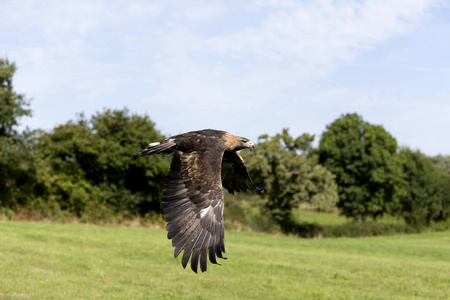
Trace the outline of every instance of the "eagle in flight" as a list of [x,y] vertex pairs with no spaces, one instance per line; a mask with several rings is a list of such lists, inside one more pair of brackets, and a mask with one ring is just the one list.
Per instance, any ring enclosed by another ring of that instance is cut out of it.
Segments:
[[216,256],[223,259],[222,253],[225,253],[223,212],[224,206],[223,186],[231,193],[244,191],[248,189],[258,192],[262,190],[265,186],[256,187],[250,177],[243,160],[237,151],[247,148],[254,148],[255,146],[250,140],[222,131],[209,129],[205,130],[189,132],[164,139],[160,142],[150,143],[148,147],[139,151],[135,154],[142,156],[156,154],[174,154],[162,193],[162,200],[161,205],[164,211],[164,218],[167,223],[168,239],[172,239],[172,244],[175,248],[174,255],[175,259],[183,250],[182,265],[185,269],[190,258],[192,270],[197,273],[198,264],[200,260],[200,268],[203,273],[207,270],[207,258],[209,254],[210,263],[217,264]]

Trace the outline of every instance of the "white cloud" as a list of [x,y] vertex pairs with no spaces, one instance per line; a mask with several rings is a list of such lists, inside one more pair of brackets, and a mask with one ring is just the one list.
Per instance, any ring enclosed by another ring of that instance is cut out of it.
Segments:
[[[247,110],[264,105],[288,101],[289,97],[301,96],[304,88],[314,81],[327,75],[340,65],[351,61],[360,53],[412,28],[436,1],[412,1],[402,5],[395,1],[348,1],[344,2],[326,1],[286,1],[279,4],[269,3],[271,9],[267,11],[267,4],[260,3],[260,8],[246,11],[254,26],[247,26],[245,22],[235,32],[219,34],[212,37],[205,36],[185,23],[175,24],[160,41],[162,45],[162,59],[152,65],[156,82],[154,95],[146,98],[146,104],[167,102],[172,109],[178,108],[187,111],[214,114],[217,109],[230,110],[238,107],[242,110]],[[226,20],[230,15],[220,15]]]
[[410,29],[436,1],[345,1],[341,2],[331,1],[286,1],[276,5],[271,3],[271,10],[261,22],[261,26],[255,27],[247,27],[228,36],[222,36],[216,37],[207,42],[211,48],[211,52],[223,55],[232,55],[239,57],[250,55],[258,59],[272,61],[287,61],[296,60],[304,62],[312,62],[312,65],[322,65],[350,60],[361,51],[369,48],[395,35]]
[[[319,92],[309,87],[345,65],[349,64],[364,53],[418,27],[433,7],[441,2],[433,0],[301,1],[258,1],[248,2],[202,1],[176,2],[168,1],[78,1],[74,2],[44,1],[3,1],[0,16],[2,20],[0,47],[19,67],[16,79],[18,89],[33,98],[34,119],[29,124],[50,126],[52,119],[59,123],[74,117],[75,112],[84,111],[89,114],[106,106],[121,107],[126,106],[141,112],[158,113],[158,125],[173,133],[180,132],[188,123],[192,126],[211,127],[232,122],[237,129],[272,133],[286,126],[295,126],[316,133],[341,113],[353,109],[368,113],[380,111],[376,107],[387,106],[386,101],[399,98],[397,92],[380,87],[332,87]],[[418,105],[410,114],[409,122],[414,122],[414,114],[420,110]],[[261,116],[268,112],[272,118],[270,122]],[[177,125],[170,121],[174,115],[180,120]],[[330,116],[318,118],[319,111]],[[193,115],[195,120],[182,118]]]

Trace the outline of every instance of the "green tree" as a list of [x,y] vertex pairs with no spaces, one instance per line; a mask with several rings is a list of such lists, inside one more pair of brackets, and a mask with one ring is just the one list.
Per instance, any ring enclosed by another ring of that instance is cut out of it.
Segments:
[[94,186],[86,179],[86,172],[90,167],[95,168],[95,158],[97,154],[95,148],[95,140],[92,134],[92,130],[88,128],[86,123],[80,120],[76,123],[70,121],[64,125],[56,126],[52,132],[43,134],[39,140],[39,149],[48,165],[51,174],[47,179],[50,186],[50,190],[48,200],[55,203],[59,209],[68,213],[79,217],[83,215],[87,204],[96,200],[93,198]]
[[46,192],[47,187],[44,180],[47,169],[35,147],[36,136],[34,132],[25,132],[19,136],[9,137],[0,137],[0,208],[17,212],[31,203],[33,199],[43,196]]
[[405,186],[407,192],[402,202],[403,217],[408,224],[419,226],[429,225],[431,221],[437,221],[446,220],[450,214],[450,175],[433,163],[432,159],[418,151],[413,151],[408,148],[403,148],[400,152],[407,184]]
[[147,116],[131,115],[127,109],[121,110],[106,110],[93,116],[88,120],[81,114],[76,122],[71,121],[55,128],[52,132],[44,134],[40,139],[40,147],[51,167],[53,176],[51,176],[52,196],[61,208],[79,217],[84,216],[86,212],[93,213],[101,207],[108,211],[127,217],[144,215],[150,211],[158,211],[160,194],[169,165],[168,158],[159,156],[138,160],[134,159],[131,154],[144,147],[150,142],[159,140],[163,138]]
[[307,134],[294,138],[290,136],[288,130],[284,129],[282,134],[278,134],[272,137],[265,135],[260,136],[258,144],[255,149],[244,155],[254,182],[267,182],[264,194],[268,195],[266,206],[274,219],[280,226],[284,232],[295,232],[298,225],[292,217],[292,210],[298,207],[299,203],[306,202],[316,206],[320,209],[325,210],[334,205],[337,199],[337,193],[336,186],[331,173],[321,166],[313,156],[307,156],[314,137]]
[[[120,194],[122,198],[124,191],[128,191],[133,195],[129,200],[129,209],[133,209],[138,213],[143,215],[150,210],[159,211],[160,207],[160,195],[169,166],[169,158],[165,156],[156,156],[138,160],[130,155],[145,147],[151,142],[159,141],[165,138],[155,129],[155,125],[148,116],[141,116],[129,113],[128,109],[121,110],[107,110],[92,117],[90,123],[97,141],[96,145],[99,153],[96,174],[89,173],[88,177],[93,179],[97,183],[112,184],[118,188]],[[116,207],[120,207],[123,200],[119,197],[115,197]]]
[[12,136],[17,133],[14,128],[18,123],[18,119],[23,116],[31,116],[31,110],[26,108],[29,104],[24,95],[22,94],[17,94],[13,89],[13,77],[16,71],[15,63],[11,63],[6,59],[0,59],[0,136]]
[[10,62],[6,59],[0,59],[0,208],[18,211],[22,206],[28,203],[35,195],[39,195],[43,193],[44,187],[43,182],[39,180],[40,176],[44,169],[41,168],[41,161],[38,155],[34,150],[35,142],[35,132],[26,131],[20,134],[17,130],[18,121],[22,116],[31,116],[31,112],[27,107],[30,103],[25,100],[25,96],[14,91],[13,84],[13,79],[16,69],[15,64]]
[[447,156],[442,155],[438,155],[434,157],[433,156],[432,160],[439,168],[450,174],[450,155],[445,155]]
[[337,205],[345,216],[361,220],[371,217],[375,220],[385,214],[397,214],[400,208],[400,201],[405,193],[403,186],[403,175],[400,158],[397,153],[397,142],[383,127],[365,122],[358,114],[348,114],[342,116],[327,127],[320,141],[318,150],[319,156],[319,162],[334,174],[338,185],[339,199]]

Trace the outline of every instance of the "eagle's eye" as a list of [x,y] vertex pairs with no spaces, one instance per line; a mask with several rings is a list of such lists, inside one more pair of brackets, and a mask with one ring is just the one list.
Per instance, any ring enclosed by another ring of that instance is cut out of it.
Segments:
[[241,140],[242,146],[242,147],[247,148],[253,148],[256,146],[249,140]]

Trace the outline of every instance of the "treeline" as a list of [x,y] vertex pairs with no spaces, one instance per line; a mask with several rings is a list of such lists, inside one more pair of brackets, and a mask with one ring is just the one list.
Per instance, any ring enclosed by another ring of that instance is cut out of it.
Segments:
[[[255,150],[250,153],[243,153],[253,178],[259,182],[268,182],[265,196],[267,200],[265,207],[284,232],[299,234],[306,232],[323,231],[323,228],[316,228],[311,224],[301,224],[293,218],[292,211],[306,201],[318,210],[329,210],[336,206],[345,217],[357,221],[376,221],[386,215],[404,219],[407,225],[417,228],[425,227],[436,222],[446,222],[450,216],[450,156],[438,156],[431,158],[420,152],[404,147],[400,148],[395,139],[383,127],[365,122],[358,114],[345,114],[326,127],[317,148],[310,147],[315,136],[304,134],[296,138],[290,136],[287,129],[272,137],[262,135]],[[376,232],[389,231],[393,229],[370,224],[367,229]],[[358,225],[345,226],[353,232],[358,232]],[[407,232],[409,228],[397,228],[396,231]]]
[[[0,58],[0,215],[8,218],[21,214],[29,218],[65,219],[72,218],[87,222],[119,222],[129,219],[161,219],[160,195],[170,163],[170,156],[154,156],[137,159],[130,155],[150,143],[164,138],[149,117],[130,113],[127,109],[113,110],[107,109],[88,118],[80,114],[77,119],[58,126],[49,132],[39,130],[18,132],[17,127],[19,118],[31,115],[25,95],[16,93],[13,88],[14,64]],[[343,115],[328,126],[320,139],[318,147],[311,146],[315,137],[308,134],[293,138],[287,129],[275,136],[261,135],[255,149],[242,152],[254,181],[268,184],[261,196],[263,213],[287,233],[298,233],[306,228],[293,217],[293,212],[303,202],[322,212],[337,208],[348,218],[361,221],[376,220],[386,215],[402,218],[412,226],[426,226],[434,222],[446,222],[450,213],[450,156],[430,157],[407,148],[399,148],[397,142],[383,127],[366,122],[357,114]]]
[[50,133],[38,130],[19,133],[16,129],[19,117],[32,115],[24,96],[13,91],[12,79],[15,71],[15,65],[5,60],[0,60],[0,80],[1,84],[0,99],[0,213],[9,216],[21,213],[33,218],[67,219],[71,217],[90,222],[113,222],[136,217],[148,217],[159,213],[160,195],[169,166],[169,157],[157,156],[141,159],[134,159],[131,154],[144,147],[151,141],[160,141],[163,137],[149,117],[132,114],[126,109],[118,110],[105,110],[89,118],[79,115],[77,120],[55,127]]

